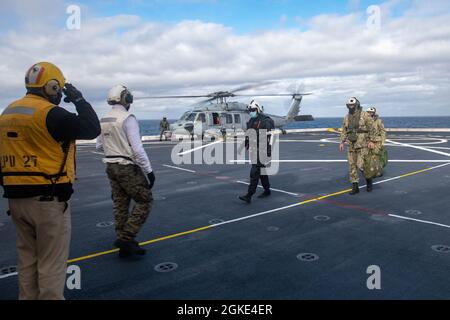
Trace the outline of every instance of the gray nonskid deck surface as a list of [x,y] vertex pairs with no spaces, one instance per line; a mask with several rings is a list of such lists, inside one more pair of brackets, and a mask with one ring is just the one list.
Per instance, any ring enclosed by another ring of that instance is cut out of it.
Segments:
[[[148,221],[139,235],[138,241],[159,240],[146,246],[148,252],[144,258],[119,259],[116,253],[88,258],[74,263],[82,269],[82,290],[66,290],[66,299],[356,299],[450,299],[450,293],[450,252],[437,252],[431,248],[436,245],[450,245],[450,214],[449,210],[450,164],[433,162],[425,163],[391,162],[370,195],[361,188],[361,193],[353,197],[345,193],[310,202],[305,201],[349,189],[347,164],[342,162],[301,162],[281,163],[279,174],[270,178],[272,187],[279,190],[266,200],[254,198],[252,205],[243,204],[236,196],[245,193],[249,174],[249,164],[223,165],[173,165],[170,156],[173,144],[168,143],[146,144],[157,178],[154,190],[154,206]],[[100,155],[95,153],[92,146],[79,146],[77,154],[78,179],[72,201],[72,237],[70,258],[76,258],[112,249],[114,226],[98,227],[98,223],[113,221],[109,184]],[[292,134],[282,136],[280,160],[343,160],[346,154],[338,152],[337,135],[332,133]],[[394,133],[389,138],[397,142],[428,148],[423,150],[405,146],[388,146],[390,160],[450,160],[449,155],[433,153],[430,149],[450,154],[450,145],[443,134]],[[13,266],[16,262],[14,225],[4,213],[0,218],[0,267]],[[17,295],[17,276],[0,276],[0,299],[15,299]],[[368,290],[366,267],[377,264],[381,270],[381,290]],[[163,273],[154,271],[155,266],[164,262],[173,262],[178,266],[174,271]],[[222,221],[229,223],[167,239],[159,238],[207,226]],[[314,253],[319,259],[307,262],[296,258],[300,253]],[[0,203],[1,212],[6,213],[7,202],[4,198]],[[410,175],[404,175],[440,165],[443,167]],[[184,168],[195,172],[183,171],[173,167]]]

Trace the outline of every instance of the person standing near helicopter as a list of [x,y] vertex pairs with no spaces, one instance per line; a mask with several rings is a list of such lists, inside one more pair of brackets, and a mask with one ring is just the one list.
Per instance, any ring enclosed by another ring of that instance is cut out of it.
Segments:
[[[256,157],[251,158],[252,165],[250,173],[250,185],[249,183],[247,194],[238,197],[239,199],[247,203],[251,203],[251,198],[256,192],[259,180],[260,180],[265,191],[257,198],[265,198],[271,195],[269,176],[260,171],[268,165],[261,157],[265,152],[267,157],[271,157],[271,148],[270,144],[271,138],[269,132],[274,129],[274,121],[268,116],[263,113],[263,108],[259,103],[254,100],[248,105],[248,109],[251,118],[247,124],[247,129],[245,141],[245,148],[250,151],[250,154],[256,154]],[[266,135],[267,138],[260,142],[260,136]]]

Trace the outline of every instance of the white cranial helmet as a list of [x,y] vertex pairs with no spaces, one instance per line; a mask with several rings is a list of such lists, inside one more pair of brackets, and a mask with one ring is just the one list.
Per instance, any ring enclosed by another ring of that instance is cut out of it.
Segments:
[[252,100],[248,106],[248,110],[255,109],[256,109],[258,113],[262,113],[264,111],[264,107],[254,100]]
[[368,107],[366,111],[367,112],[371,112],[376,113],[376,108],[374,107]]
[[360,107],[360,103],[358,99],[356,97],[352,97],[348,100],[347,105],[347,107],[355,107],[359,108]]
[[116,85],[110,89],[107,97],[107,101],[109,105],[119,104],[125,100],[126,103],[132,103],[133,101],[132,96],[128,89],[125,86],[121,85]]

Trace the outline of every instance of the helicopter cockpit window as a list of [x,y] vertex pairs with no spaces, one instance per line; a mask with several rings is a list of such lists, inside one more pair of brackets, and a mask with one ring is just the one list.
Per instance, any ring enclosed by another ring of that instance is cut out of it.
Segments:
[[205,123],[206,121],[206,117],[204,113],[199,113],[197,117],[197,120],[195,121],[201,121],[199,122]]
[[234,114],[234,123],[236,124],[240,124],[241,122],[241,118],[239,114]]
[[218,113],[213,113],[213,125],[218,125],[222,124],[220,122],[220,118]]
[[185,112],[180,118],[180,120],[184,120],[189,116],[191,112],[189,111]]
[[188,121],[194,121],[197,114],[198,113],[192,113],[188,115],[185,120]]
[[231,114],[226,114],[226,122],[227,124],[231,124],[233,123],[233,119]]

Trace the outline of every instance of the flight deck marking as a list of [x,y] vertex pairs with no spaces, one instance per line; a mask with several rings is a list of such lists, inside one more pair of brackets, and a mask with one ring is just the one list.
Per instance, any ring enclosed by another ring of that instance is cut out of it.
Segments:
[[0,269],[0,279],[2,279],[13,276],[18,275],[17,268],[17,266],[8,266]]
[[176,263],[172,262],[164,262],[159,264],[154,267],[154,270],[161,273],[165,273],[173,271],[178,268],[178,265]]
[[406,147],[412,148],[438,154],[443,155],[449,157],[450,155],[450,153],[448,153],[436,150],[418,146],[416,145],[402,143],[394,141],[387,139],[386,141],[394,144],[399,145]]
[[189,150],[178,153],[178,155],[183,155],[194,152],[194,151],[205,148],[209,146],[215,145],[213,144],[223,143],[223,141],[219,140],[212,143],[207,144],[193,148],[194,149],[189,149]]
[[[420,137],[404,138],[406,139],[398,138],[394,137],[393,139],[398,140],[407,140],[409,141],[414,140],[423,141],[421,142],[415,142],[411,144],[415,146],[424,145],[428,146],[429,145],[433,145],[447,143],[448,141],[447,139],[427,138]],[[320,140],[322,142],[338,144],[340,143],[340,142],[339,138],[325,138]],[[405,146],[396,143],[391,140],[386,140],[390,144],[385,144],[386,146],[405,147]],[[427,140],[431,142],[422,142]],[[433,141],[433,140],[437,140],[438,141]],[[299,142],[301,142],[300,139]],[[439,147],[434,147],[437,148]]]
[[[141,247],[149,244],[158,242],[174,238],[185,235],[194,233],[208,229],[212,227],[212,225],[208,225],[210,226],[205,226],[203,227],[190,230],[158,238],[143,242],[140,243]],[[68,260],[68,263],[74,263],[74,262],[86,260],[105,255],[113,253],[119,252],[119,249],[111,249],[113,250],[109,250],[92,254]]]
[[[282,159],[278,160],[273,160],[270,162],[279,163],[346,163],[349,161],[345,159],[333,159],[325,160],[327,159],[319,160],[316,159],[312,160],[306,160],[302,159],[302,160],[293,159],[291,160],[287,159],[285,160]],[[432,159],[426,160],[428,159],[420,160],[413,160],[389,159],[390,164],[391,163],[450,163],[450,160],[438,160]],[[250,163],[250,160],[229,160],[230,163],[246,164]]]
[[330,220],[330,217],[329,216],[321,215],[316,215],[318,216],[314,216],[314,220],[321,221],[326,221]]
[[[300,195],[297,193],[295,193],[282,190],[273,188],[271,188],[271,191],[273,191],[287,194],[298,197]],[[250,184],[248,182],[240,181],[239,180],[234,182],[238,183],[248,185]],[[263,188],[262,186],[258,185],[258,188]]]
[[104,222],[97,223],[96,226],[100,228],[104,228],[112,226],[114,226],[114,222],[112,221],[102,221]]
[[[140,243],[141,246],[163,241],[198,232],[233,223],[250,219],[255,217],[262,216],[267,214],[284,210],[314,202],[318,202],[321,200],[341,195],[350,191],[352,189],[346,189],[337,192],[299,202],[293,204],[270,210],[222,222],[218,224],[205,226],[198,228],[154,239]],[[392,178],[379,181],[373,184],[379,184],[423,173],[449,165],[449,163],[428,168],[408,173]],[[68,264],[89,259],[119,252],[119,248],[105,251],[92,254],[68,260]],[[450,226],[433,222],[405,217],[391,214],[388,215],[402,219],[410,220],[443,227],[450,228]]]
[[319,256],[317,254],[311,253],[301,253],[297,255],[297,259],[304,262],[311,262],[319,260]]
[[429,147],[427,148],[433,149],[448,150],[450,150],[450,147]]
[[450,246],[444,245],[434,245],[430,248],[432,248],[432,250],[440,253],[450,253]]
[[196,171],[187,169],[174,166],[166,165],[164,164],[163,166],[170,168],[177,169],[183,171],[184,171],[192,173],[196,173]]
[[446,228],[450,228],[450,225],[447,225],[430,221],[423,220],[411,218],[412,217],[408,217],[392,214],[388,214],[388,216],[394,217],[396,218],[408,220],[422,223],[427,224],[429,224],[438,226]]

